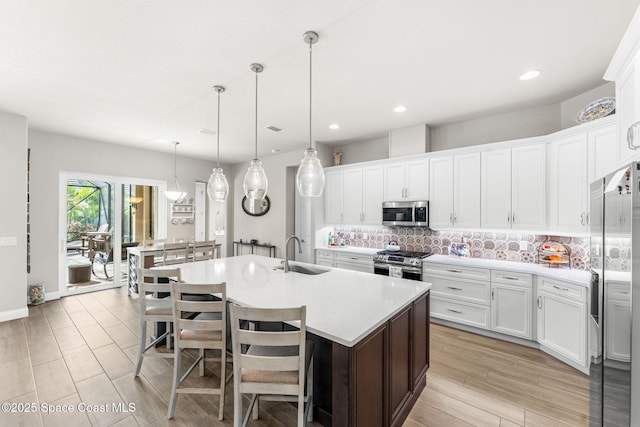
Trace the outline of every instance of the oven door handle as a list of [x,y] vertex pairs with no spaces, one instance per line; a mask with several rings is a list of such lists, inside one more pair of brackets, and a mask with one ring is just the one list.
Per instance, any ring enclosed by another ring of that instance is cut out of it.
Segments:
[[404,266],[402,268],[403,271],[414,273],[422,273],[422,269],[421,268]]

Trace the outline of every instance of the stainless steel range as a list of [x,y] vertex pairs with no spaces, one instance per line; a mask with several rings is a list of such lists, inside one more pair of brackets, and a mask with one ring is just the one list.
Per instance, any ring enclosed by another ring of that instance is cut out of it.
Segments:
[[422,280],[422,261],[432,253],[424,252],[398,251],[385,250],[376,253],[373,258],[374,262],[374,273],[377,274],[395,277],[400,277],[415,280]]

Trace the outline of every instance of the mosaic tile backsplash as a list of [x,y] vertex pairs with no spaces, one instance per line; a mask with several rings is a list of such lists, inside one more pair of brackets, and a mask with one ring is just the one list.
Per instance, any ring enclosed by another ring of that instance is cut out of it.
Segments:
[[605,249],[602,248],[602,239],[594,240],[591,250],[595,252],[592,255],[592,267],[596,269],[602,269],[602,256],[601,251],[604,250],[604,266],[605,270],[627,272],[631,271],[631,266],[632,262],[631,255],[631,239],[627,237],[607,237],[606,242]]
[[[338,236],[343,236],[346,245],[358,247],[365,247],[383,250],[390,241],[397,241],[402,250],[431,252],[435,254],[448,254],[451,242],[460,243],[463,237],[470,245],[469,257],[531,263],[535,263],[537,258],[537,249],[541,243],[550,240],[565,244],[571,251],[571,267],[575,269],[589,270],[590,266],[589,246],[590,238],[528,234],[515,232],[500,232],[440,231],[433,230],[423,227],[336,227],[334,231]],[[527,250],[520,250],[520,241],[527,241]]]

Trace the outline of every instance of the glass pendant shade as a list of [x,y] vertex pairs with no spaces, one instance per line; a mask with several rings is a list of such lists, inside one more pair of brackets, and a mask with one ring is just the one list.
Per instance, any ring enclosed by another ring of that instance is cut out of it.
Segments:
[[207,190],[208,195],[211,200],[216,201],[222,201],[226,200],[229,192],[229,185],[225,175],[222,168],[213,168],[212,173],[208,181]]
[[305,152],[304,157],[301,162],[296,175],[296,182],[298,190],[301,196],[306,197],[318,197],[322,196],[325,182],[325,174],[321,163],[317,156],[316,150],[312,148],[308,148]]
[[187,194],[186,192],[181,191],[179,183],[176,177],[175,179],[174,186],[175,190],[169,190],[165,192],[165,195],[168,200],[173,203],[180,203],[186,198]]
[[243,185],[244,193],[247,198],[251,200],[264,199],[267,193],[268,187],[268,182],[266,174],[262,166],[262,162],[258,159],[253,159],[245,175]]

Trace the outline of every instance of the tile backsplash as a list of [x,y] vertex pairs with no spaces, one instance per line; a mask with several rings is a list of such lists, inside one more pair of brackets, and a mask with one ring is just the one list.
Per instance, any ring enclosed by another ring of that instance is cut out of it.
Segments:
[[[338,236],[342,235],[346,245],[373,248],[384,250],[390,241],[397,241],[402,250],[431,252],[435,254],[447,254],[451,242],[460,243],[463,237],[470,245],[469,257],[502,260],[530,263],[535,263],[537,259],[537,249],[541,243],[550,240],[561,243],[568,247],[571,253],[571,267],[575,269],[589,270],[590,266],[589,245],[590,238],[530,234],[517,232],[507,232],[437,231],[422,227],[336,227],[334,231]],[[520,250],[520,241],[527,241],[527,250]]]

